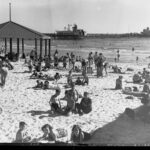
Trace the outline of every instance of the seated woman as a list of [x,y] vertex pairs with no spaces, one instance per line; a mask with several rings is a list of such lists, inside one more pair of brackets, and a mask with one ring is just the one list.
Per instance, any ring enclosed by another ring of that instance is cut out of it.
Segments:
[[142,78],[139,72],[136,74],[134,74],[133,79],[133,83],[141,83],[142,82]]
[[82,143],[82,142],[90,140],[92,136],[92,134],[82,131],[82,130],[78,125],[74,125],[72,129],[71,136],[71,141],[74,143],[79,144],[77,143]]
[[90,95],[86,92],[84,92],[84,94],[83,98],[82,98],[80,103],[76,103],[76,107],[75,105],[77,111],[79,114],[80,115],[87,114],[91,112],[92,110],[92,102],[91,97],[90,99],[88,95]]
[[87,75],[88,74],[84,74],[82,82],[82,85],[88,84],[87,85],[89,84],[89,79]]
[[49,89],[49,82],[47,80],[44,82],[43,89]]
[[122,78],[124,77],[120,76],[118,77],[120,78],[116,79],[116,85],[115,89],[117,90],[122,89]]
[[82,82],[79,76],[75,82],[75,85],[82,85]]
[[33,139],[32,142],[39,142],[44,140],[45,141],[52,141],[56,142],[56,135],[54,134],[52,126],[48,124],[44,124],[46,125],[43,125],[41,129],[43,133],[43,136],[40,137],[36,139]]

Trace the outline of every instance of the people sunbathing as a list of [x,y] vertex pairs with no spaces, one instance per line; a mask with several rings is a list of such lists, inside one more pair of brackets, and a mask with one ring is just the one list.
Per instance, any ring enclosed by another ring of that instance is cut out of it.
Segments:
[[117,90],[122,89],[122,78],[124,77],[120,76],[118,76],[120,77],[116,79],[116,85],[115,89]]
[[75,82],[75,85],[83,85],[87,84],[88,86],[89,82],[89,79],[87,75],[85,73],[82,81],[79,76]]
[[75,85],[83,85],[83,83],[80,78],[79,76],[75,82]]
[[84,131],[82,131],[82,129],[77,125],[73,125],[71,135],[71,139],[70,140],[74,143],[78,144],[91,139],[92,136],[93,135]]
[[76,105],[75,106],[78,114],[81,115],[90,113],[92,110],[92,101],[90,97],[89,99],[89,94],[86,92],[84,92],[84,94],[83,98],[82,98],[80,103],[76,103]]
[[28,143],[31,139],[31,137],[27,136],[25,130],[25,129],[27,125],[25,122],[20,122],[19,125],[19,129],[16,134],[16,138],[14,142],[15,143]]

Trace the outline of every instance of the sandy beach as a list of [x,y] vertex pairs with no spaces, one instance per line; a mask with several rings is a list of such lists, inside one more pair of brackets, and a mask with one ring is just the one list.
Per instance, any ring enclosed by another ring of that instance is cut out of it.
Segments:
[[[54,90],[36,90],[32,88],[36,85],[36,79],[29,79],[30,73],[27,72],[28,70],[27,66],[25,66],[23,61],[11,63],[14,65],[14,70],[8,71],[7,81],[5,87],[0,89],[1,96],[0,105],[2,112],[0,115],[1,124],[0,122],[0,142],[8,143],[12,142],[15,138],[16,133],[18,129],[19,121],[25,121],[28,125],[28,133],[33,139],[42,135],[41,129],[42,125],[48,123],[52,125],[57,136],[59,141],[65,142],[70,140],[70,135],[71,129],[74,124],[80,125],[83,130],[87,132],[95,131],[92,139],[87,144],[117,144],[115,145],[124,144],[143,144],[149,142],[149,138],[150,128],[148,123],[145,123],[139,119],[138,121],[133,121],[124,115],[119,116],[124,112],[126,107],[134,109],[141,109],[143,106],[139,99],[136,96],[132,99],[126,99],[127,95],[123,94],[121,90],[110,90],[115,87],[115,80],[120,75],[112,73],[107,73],[109,75],[102,78],[96,78],[95,73],[89,76],[90,81],[88,86],[76,86],[76,89],[83,95],[84,91],[90,92],[90,97],[92,100],[92,111],[88,114],[81,116],[77,114],[73,114],[69,116],[55,116],[48,117],[48,110],[50,110],[49,102],[50,98],[54,93]],[[119,63],[118,66],[123,68],[124,71],[129,67],[134,68],[134,72],[127,72],[123,76],[123,87],[128,86],[136,86],[142,89],[143,85],[136,85],[132,83],[127,83],[124,81],[132,81],[132,77],[134,73],[148,66],[137,64],[128,64],[130,63],[123,64]],[[64,76],[58,81],[58,84],[61,89],[61,93],[60,97],[64,97],[64,92],[65,90],[63,86],[66,84],[66,77]],[[68,132],[67,136],[63,138],[59,138],[59,134],[57,129],[64,128]],[[43,73],[54,75],[58,71],[53,69]],[[68,75],[68,72],[62,70],[58,72],[63,75]],[[49,85],[56,86],[56,84],[51,81]],[[65,105],[66,103],[62,101],[61,106]],[[111,72],[111,70],[107,71]]]

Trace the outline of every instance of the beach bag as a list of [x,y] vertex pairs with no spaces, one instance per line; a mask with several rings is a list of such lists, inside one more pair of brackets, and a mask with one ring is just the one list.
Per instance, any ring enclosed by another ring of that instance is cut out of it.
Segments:
[[59,129],[56,129],[58,133],[57,138],[62,138],[67,136],[68,135],[67,130],[66,130],[62,128],[57,128]]
[[87,67],[87,72],[88,74],[92,74],[93,72],[92,67]]

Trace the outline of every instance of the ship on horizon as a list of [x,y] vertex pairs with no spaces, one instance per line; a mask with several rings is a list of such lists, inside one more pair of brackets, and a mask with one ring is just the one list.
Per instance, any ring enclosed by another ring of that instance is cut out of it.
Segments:
[[[82,29],[78,29],[77,25],[75,23],[73,26],[69,24],[68,25],[67,29],[65,26],[64,30],[56,31],[56,33],[55,33],[52,35],[51,35],[54,39],[69,40],[74,40],[83,39],[85,36],[85,31]],[[72,30],[71,31],[70,26],[72,26]]]

